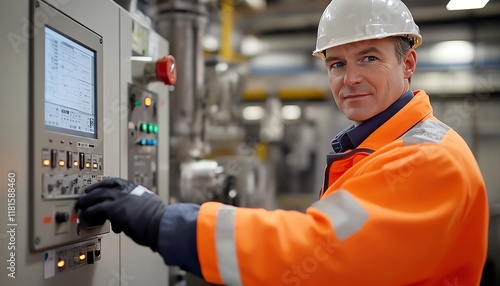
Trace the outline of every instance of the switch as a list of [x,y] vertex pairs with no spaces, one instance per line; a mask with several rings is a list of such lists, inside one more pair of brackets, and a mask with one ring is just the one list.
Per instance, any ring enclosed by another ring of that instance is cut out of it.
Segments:
[[50,160],[51,166],[52,168],[56,168],[57,166],[57,150],[51,149],[50,154]]
[[79,154],[79,169],[81,170],[85,168],[85,153],[81,152]]
[[94,252],[92,251],[87,251],[87,263],[90,264],[94,264]]
[[66,163],[67,161],[67,167],[68,169],[72,168],[73,156],[72,157],[73,153],[71,151],[67,151],[67,158]]
[[55,216],[55,220],[57,224],[61,223],[68,222],[70,217],[68,212],[56,212]]

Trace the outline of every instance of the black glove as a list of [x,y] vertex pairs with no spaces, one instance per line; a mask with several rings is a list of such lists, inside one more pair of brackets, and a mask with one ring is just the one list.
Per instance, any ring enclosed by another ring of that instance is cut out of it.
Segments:
[[102,225],[107,218],[111,223],[113,232],[118,233],[123,232],[137,243],[144,246],[149,246],[153,251],[157,251],[157,245],[159,226],[165,207],[163,201],[156,195],[142,186],[136,184],[130,181],[118,178],[110,178],[94,184],[86,188],[85,193],[88,194],[79,198],[75,206],[76,211],[81,210],[79,217],[80,221],[90,226]]

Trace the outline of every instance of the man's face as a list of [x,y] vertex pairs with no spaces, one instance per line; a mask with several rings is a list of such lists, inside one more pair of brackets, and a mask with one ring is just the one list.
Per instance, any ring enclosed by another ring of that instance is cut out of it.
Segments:
[[409,83],[408,79],[413,73],[416,63],[416,51],[410,50],[399,63],[395,51],[395,42],[390,38],[382,38],[384,39],[368,40],[346,44],[332,48],[326,49],[326,63],[329,75],[329,82],[336,104],[346,117],[358,124],[382,112],[398,99],[404,93],[409,90]]

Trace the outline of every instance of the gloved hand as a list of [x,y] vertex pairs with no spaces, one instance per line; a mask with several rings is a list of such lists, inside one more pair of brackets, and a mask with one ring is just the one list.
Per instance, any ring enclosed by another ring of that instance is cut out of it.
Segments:
[[86,188],[85,193],[88,194],[79,198],[75,206],[76,211],[81,210],[79,217],[80,221],[90,226],[95,226],[103,224],[108,219],[111,223],[113,232],[118,233],[123,232],[137,243],[144,246],[149,246],[153,251],[157,252],[157,245],[159,225],[163,214],[165,210],[165,205],[159,197],[144,187],[136,184],[130,181],[118,178],[110,178],[94,184]]

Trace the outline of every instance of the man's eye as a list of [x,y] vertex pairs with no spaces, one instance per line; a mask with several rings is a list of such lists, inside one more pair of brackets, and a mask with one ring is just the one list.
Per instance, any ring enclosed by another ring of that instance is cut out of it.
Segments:
[[345,64],[342,62],[334,62],[336,63],[332,63],[330,66],[330,69],[339,68],[344,66]]
[[363,61],[368,62],[376,61],[378,58],[374,56],[368,56],[364,58],[363,57]]

